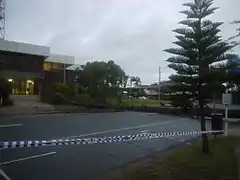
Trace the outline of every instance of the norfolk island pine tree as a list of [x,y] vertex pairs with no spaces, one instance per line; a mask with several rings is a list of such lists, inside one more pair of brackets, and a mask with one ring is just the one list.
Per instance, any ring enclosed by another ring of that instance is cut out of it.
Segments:
[[[191,101],[195,100],[198,102],[201,121],[201,131],[205,131],[206,129],[204,113],[204,107],[207,103],[207,99],[214,93],[212,87],[220,85],[224,80],[224,73],[227,67],[223,63],[223,61],[235,57],[235,55],[228,53],[235,45],[230,44],[222,39],[220,35],[218,35],[220,31],[219,27],[224,23],[220,22],[213,22],[209,20],[206,20],[206,17],[214,13],[218,8],[213,6],[212,8],[213,0],[194,0],[193,2],[182,4],[189,9],[179,12],[187,15],[187,19],[178,23],[186,27],[173,30],[176,34],[177,41],[173,43],[180,47],[163,50],[174,55],[168,59],[169,67],[177,72],[169,78],[175,83],[171,88],[171,89],[179,93],[172,96],[178,96],[182,93],[182,97]],[[209,153],[208,138],[207,134],[202,134],[202,151],[205,153]]]

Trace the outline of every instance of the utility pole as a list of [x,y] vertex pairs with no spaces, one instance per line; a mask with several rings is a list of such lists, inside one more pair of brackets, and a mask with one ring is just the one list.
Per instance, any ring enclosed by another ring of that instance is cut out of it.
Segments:
[[159,77],[158,82],[158,99],[160,102],[161,97],[160,93],[161,93],[160,85],[161,81],[161,68],[159,65],[158,70],[158,79]]
[[64,62],[63,67],[64,65],[63,70],[63,82],[65,85],[66,81],[66,66]]

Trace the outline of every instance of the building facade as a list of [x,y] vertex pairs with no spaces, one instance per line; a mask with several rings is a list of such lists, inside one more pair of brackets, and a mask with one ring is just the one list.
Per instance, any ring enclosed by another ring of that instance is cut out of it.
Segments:
[[67,68],[75,64],[75,59],[73,56],[57,55],[50,54],[50,48],[48,47],[28,44],[3,40],[0,40],[0,77],[5,78],[11,83],[12,87],[12,94],[21,95],[33,95],[40,94],[43,88],[47,88],[47,87],[56,82],[70,83],[74,81],[74,70],[67,70]]
[[11,83],[12,87],[12,94],[23,95],[31,95],[39,93],[40,85],[42,79],[43,67],[44,60],[49,56],[50,52],[50,48],[44,46],[40,46],[23,43],[14,42],[10,41],[0,40],[0,77],[5,78]]
[[70,83],[71,80],[69,75],[70,73],[67,69],[73,65],[75,64],[75,57],[71,56],[61,55],[51,54],[44,62],[43,67],[45,79],[48,80],[52,79],[53,82],[59,82],[66,83]]

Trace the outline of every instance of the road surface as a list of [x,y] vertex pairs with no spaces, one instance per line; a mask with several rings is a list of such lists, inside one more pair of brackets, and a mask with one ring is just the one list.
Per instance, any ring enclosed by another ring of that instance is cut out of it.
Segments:
[[[51,146],[45,147],[37,147],[6,149],[0,150],[0,179],[7,180],[25,180],[29,179],[36,180],[51,180],[55,179],[60,180],[86,180],[97,177],[107,171],[151,154],[169,147],[176,144],[183,143],[195,136],[179,136],[177,137],[171,137],[149,140],[143,140],[128,142],[108,143],[104,144]],[[70,137],[98,137],[137,134],[148,132],[183,132],[199,130],[199,122],[185,118],[149,113],[122,112],[116,113],[88,114],[64,114],[10,117],[1,117],[0,124],[0,140],[46,140]]]

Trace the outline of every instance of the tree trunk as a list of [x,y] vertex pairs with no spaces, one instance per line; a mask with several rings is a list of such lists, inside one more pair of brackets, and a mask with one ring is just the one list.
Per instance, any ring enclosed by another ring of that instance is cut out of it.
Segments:
[[130,93],[129,93],[131,97],[132,95],[132,81],[130,81]]
[[[200,113],[201,123],[201,131],[206,131],[205,117],[204,114],[204,105],[203,101],[204,102],[203,98],[200,97],[199,100]],[[209,147],[208,138],[207,134],[202,134],[202,152],[205,153],[209,153]]]
[[216,96],[214,92],[213,95],[213,112],[216,112]]

